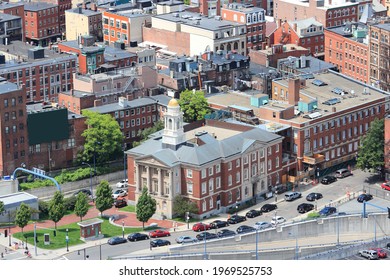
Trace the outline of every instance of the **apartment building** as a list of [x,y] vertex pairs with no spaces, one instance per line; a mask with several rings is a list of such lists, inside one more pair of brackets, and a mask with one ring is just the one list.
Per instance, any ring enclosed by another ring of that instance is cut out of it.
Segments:
[[44,47],[49,45],[52,42],[56,42],[58,37],[60,40],[62,35],[60,31],[59,18],[59,10],[58,5],[48,3],[44,2],[28,2],[24,4],[25,30],[25,35],[26,41],[32,44],[37,45]]
[[[265,34],[266,30],[265,26],[266,22],[265,17],[265,10],[261,8],[255,7],[251,4],[242,4],[232,3],[227,5],[221,9],[221,17],[225,20],[246,24],[247,36],[246,40],[247,42],[247,49],[255,49],[256,50],[262,49],[263,43],[266,37]],[[249,51],[247,50],[246,55]]]
[[207,51],[212,51],[217,52],[218,50],[233,51],[240,54],[245,55],[246,51],[246,24],[222,20],[222,17],[210,18],[200,15],[197,13],[183,11],[169,14],[164,14],[153,16],[151,26],[146,25],[143,29],[143,36],[145,44],[160,46],[160,48],[179,54],[183,54],[192,56]]
[[[8,23],[4,26],[0,27],[0,34],[6,38],[11,41],[15,40],[19,40],[24,41],[25,37],[24,36],[24,4],[19,2],[20,3],[0,2],[0,13],[5,15],[9,15],[12,17],[4,17],[5,21],[3,21]],[[0,18],[3,19],[3,15]]]
[[135,46],[143,41],[142,30],[143,26],[151,23],[151,14],[148,14],[139,9],[117,10],[113,8],[103,12],[103,39],[105,44],[108,45],[118,41],[126,43],[125,45],[134,47]]
[[164,115],[165,125],[162,135],[150,139],[135,148],[126,151],[128,167],[129,193],[129,198],[137,202],[143,188],[147,187],[149,194],[157,201],[157,208],[156,213],[163,217],[170,218],[174,216],[172,203],[175,196],[179,195],[187,198],[196,203],[199,211],[196,217],[203,218],[227,211],[239,203],[259,198],[269,192],[275,184],[281,181],[283,173],[281,162],[282,155],[281,144],[283,137],[252,127],[209,120],[191,128],[183,127],[183,114],[176,100],[172,98]]
[[0,136],[1,140],[0,149],[0,176],[11,175],[15,168],[20,167],[22,163],[28,163],[28,143],[27,132],[26,109],[26,99],[23,87],[19,87],[18,84],[7,81],[3,78],[1,78],[0,85]]
[[78,40],[79,36],[84,35],[94,36],[95,41],[103,41],[102,22],[102,14],[100,11],[96,11],[87,9],[83,9],[82,7],[78,7],[74,9],[65,10],[66,34],[67,41]]
[[374,24],[369,26],[369,32],[368,30],[370,40],[369,45],[369,80],[370,84],[381,89],[385,91],[390,92],[390,23],[388,22]]
[[139,134],[146,128],[153,127],[154,123],[159,120],[159,114],[157,110],[157,102],[154,100],[146,97],[128,101],[126,97],[119,97],[117,103],[113,103],[89,108],[87,110],[104,114],[109,114],[118,121],[120,127],[124,137],[124,144],[126,148],[132,147],[133,142],[141,140]]
[[284,21],[279,20],[279,27],[275,30],[274,35],[274,44],[295,44],[299,46],[303,47],[309,50],[310,55],[323,58],[324,54],[324,34],[323,25],[317,21],[313,18],[306,19],[293,21]]
[[[274,18],[289,21],[295,21],[301,19],[305,19],[313,17],[325,27],[339,26],[348,22],[357,22],[359,18],[359,2],[348,2],[345,0],[338,1],[326,0],[310,0],[306,1],[292,0],[274,0]],[[365,4],[361,4],[363,9]]]
[[18,40],[22,41],[24,37],[22,25],[22,18],[19,16],[15,16],[7,14],[1,14],[0,17],[0,43],[4,44],[8,44],[12,41]]
[[53,50],[34,47],[20,41],[15,41],[8,45],[0,45],[0,72],[0,76],[5,78],[9,81],[25,87],[24,98],[25,102],[38,101],[56,101],[59,92],[71,89],[73,84],[73,75],[76,71],[76,64],[77,56],[73,54],[59,53]]
[[349,23],[338,27],[330,27],[325,29],[325,61],[333,64],[337,67],[338,71],[355,79],[364,83],[369,83],[369,43],[367,38],[368,30],[368,26],[362,23]]

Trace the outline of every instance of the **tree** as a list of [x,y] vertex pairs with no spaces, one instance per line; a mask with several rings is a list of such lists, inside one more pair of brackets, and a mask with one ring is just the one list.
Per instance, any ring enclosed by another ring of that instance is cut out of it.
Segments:
[[87,197],[84,193],[80,192],[77,196],[77,200],[76,201],[74,210],[76,215],[79,217],[80,217],[80,221],[82,221],[82,219],[88,212],[88,201]]
[[0,200],[0,214],[1,214],[5,211],[4,202]]
[[94,112],[87,110],[83,110],[82,113],[87,118],[85,122],[88,128],[81,134],[85,139],[84,149],[79,156],[79,160],[85,162],[92,162],[95,154],[97,164],[98,163],[102,163],[114,158],[122,152],[122,148],[121,145],[123,141],[123,136],[119,124],[111,115]]
[[137,219],[143,223],[143,229],[144,227],[145,222],[146,222],[155,214],[156,208],[156,203],[155,199],[151,197],[148,193],[148,189],[147,188],[143,188],[142,193],[138,200],[136,207],[136,215]]
[[358,149],[357,167],[363,170],[377,170],[381,169],[384,165],[384,119],[380,120],[376,119],[371,124],[367,134],[362,137],[360,144],[359,151]]
[[139,142],[135,141],[133,143],[133,147],[135,147],[139,145],[143,142],[148,139],[149,135],[161,130],[164,129],[164,124],[162,120],[160,120],[156,122],[153,127],[147,128],[141,131],[138,135],[141,138]]
[[49,205],[49,219],[53,221],[55,224],[55,229],[57,229],[57,222],[60,221],[65,214],[64,198],[63,194],[59,191],[55,191],[53,198],[50,200]]
[[15,220],[15,224],[19,226],[22,230],[22,233],[25,226],[26,226],[31,218],[31,209],[27,204],[23,203],[21,203],[20,208],[17,210]]
[[203,120],[206,114],[210,112],[209,106],[203,91],[198,91],[186,90],[181,92],[179,101],[178,101],[182,111],[184,115],[184,121],[190,123],[199,120]]
[[196,203],[192,201],[187,198],[180,195],[178,195],[174,197],[173,204],[173,212],[174,214],[179,216],[180,217],[185,217],[186,212],[193,213],[195,214],[198,213],[198,207]]
[[114,198],[112,196],[112,189],[109,185],[109,184],[106,180],[102,180],[97,188],[96,193],[96,197],[95,202],[96,208],[100,211],[102,216],[103,212],[104,211],[111,208],[114,202]]

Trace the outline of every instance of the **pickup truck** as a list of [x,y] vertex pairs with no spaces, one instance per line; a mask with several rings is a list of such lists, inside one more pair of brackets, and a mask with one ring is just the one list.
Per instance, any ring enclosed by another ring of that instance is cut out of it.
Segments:
[[364,257],[371,260],[378,259],[378,255],[376,251],[374,250],[362,250],[358,252],[361,257]]

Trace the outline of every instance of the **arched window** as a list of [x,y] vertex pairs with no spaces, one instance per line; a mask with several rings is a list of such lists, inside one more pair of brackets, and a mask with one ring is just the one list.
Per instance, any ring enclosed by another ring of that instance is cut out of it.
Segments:
[[172,128],[173,122],[171,118],[169,118],[168,123],[168,129],[172,130]]
[[234,42],[234,46],[233,49],[236,50],[238,49],[238,42]]
[[234,21],[237,21],[237,14],[234,14],[233,17]]
[[251,23],[251,16],[249,15],[247,15],[247,23]]

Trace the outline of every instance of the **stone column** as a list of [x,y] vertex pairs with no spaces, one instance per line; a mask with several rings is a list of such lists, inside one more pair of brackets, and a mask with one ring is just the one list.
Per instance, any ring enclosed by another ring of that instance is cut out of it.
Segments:
[[140,169],[138,164],[135,165],[136,171],[136,191],[139,192],[141,191],[141,176]]
[[147,181],[147,186],[149,193],[151,192],[151,188],[150,175],[150,170],[149,166],[145,166],[147,173],[147,179],[146,177]]
[[158,195],[161,197],[163,193],[162,188],[163,188],[161,172],[161,168],[156,169],[158,170]]
[[172,172],[170,169],[169,174],[169,186],[168,184],[169,190],[169,198],[172,198],[173,192],[173,187],[172,176]]

